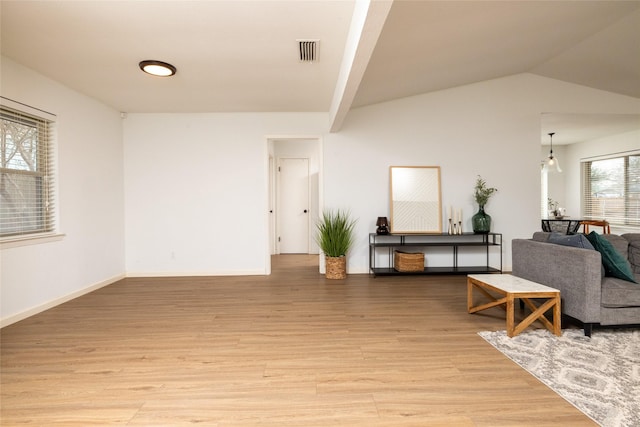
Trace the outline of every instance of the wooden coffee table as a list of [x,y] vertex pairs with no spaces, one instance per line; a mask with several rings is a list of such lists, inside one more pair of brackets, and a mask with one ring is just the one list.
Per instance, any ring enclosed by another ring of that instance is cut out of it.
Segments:
[[[539,320],[543,325],[557,336],[561,336],[561,308],[560,291],[538,283],[507,274],[476,274],[467,276],[467,297],[468,313],[473,313],[500,305],[506,312],[507,336],[512,337],[516,336],[535,321]],[[516,326],[514,316],[514,307],[516,299],[520,299],[533,312]],[[490,302],[474,306],[473,293],[474,288],[488,298]],[[553,307],[553,324],[548,320],[544,314]],[[538,307],[533,299],[539,299],[544,300]],[[492,292],[498,296],[494,296]]]

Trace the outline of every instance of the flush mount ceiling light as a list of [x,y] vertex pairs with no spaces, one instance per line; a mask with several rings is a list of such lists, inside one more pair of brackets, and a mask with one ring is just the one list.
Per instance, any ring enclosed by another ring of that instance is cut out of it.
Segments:
[[553,154],[553,150],[552,139],[555,132],[552,132],[548,134],[550,138],[550,151],[549,155],[545,160],[544,165],[544,169],[548,172],[552,172],[557,171],[558,173],[562,172],[557,158]]
[[145,60],[138,63],[141,70],[151,75],[165,77],[172,76],[176,73],[177,69],[172,65],[168,63],[160,61],[154,60]]

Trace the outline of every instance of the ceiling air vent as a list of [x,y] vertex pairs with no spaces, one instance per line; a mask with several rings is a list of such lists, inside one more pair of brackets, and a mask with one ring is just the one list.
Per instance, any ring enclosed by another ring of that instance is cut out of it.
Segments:
[[299,56],[299,62],[313,62],[318,61],[318,50],[319,40],[297,40],[298,44]]

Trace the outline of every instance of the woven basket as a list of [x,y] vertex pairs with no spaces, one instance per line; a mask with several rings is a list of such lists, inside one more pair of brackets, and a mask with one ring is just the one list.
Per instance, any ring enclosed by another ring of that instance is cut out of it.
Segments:
[[424,253],[410,253],[398,251],[394,251],[394,269],[400,272],[420,272],[424,270]]
[[340,257],[325,257],[325,265],[326,271],[325,275],[327,279],[344,279],[347,277],[346,270],[346,259],[345,255]]

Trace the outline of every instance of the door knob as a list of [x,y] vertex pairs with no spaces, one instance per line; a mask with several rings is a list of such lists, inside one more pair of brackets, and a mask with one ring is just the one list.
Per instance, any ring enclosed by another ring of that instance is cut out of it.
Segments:
[[305,208],[304,213],[307,213],[307,209],[306,210]]

